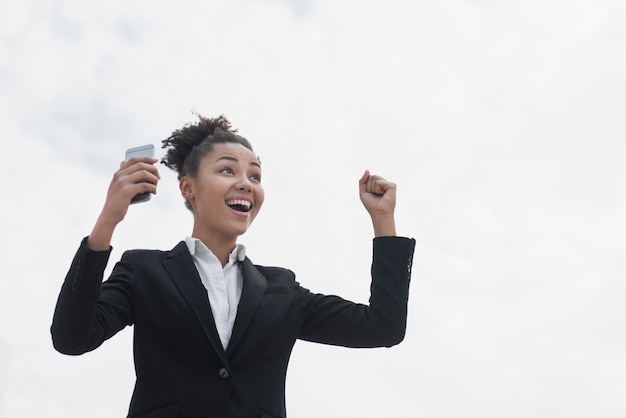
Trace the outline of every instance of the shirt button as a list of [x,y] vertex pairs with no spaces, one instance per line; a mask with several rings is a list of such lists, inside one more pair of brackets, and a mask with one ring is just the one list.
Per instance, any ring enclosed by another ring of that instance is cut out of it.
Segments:
[[225,368],[221,368],[218,373],[219,377],[222,379],[226,379],[230,377],[230,375],[229,371]]

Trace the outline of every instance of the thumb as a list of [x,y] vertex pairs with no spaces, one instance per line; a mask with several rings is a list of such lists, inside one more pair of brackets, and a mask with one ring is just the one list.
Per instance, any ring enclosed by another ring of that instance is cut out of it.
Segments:
[[359,181],[359,194],[361,195],[365,193],[366,192],[367,182],[370,175],[369,170],[365,170],[364,174],[362,176]]

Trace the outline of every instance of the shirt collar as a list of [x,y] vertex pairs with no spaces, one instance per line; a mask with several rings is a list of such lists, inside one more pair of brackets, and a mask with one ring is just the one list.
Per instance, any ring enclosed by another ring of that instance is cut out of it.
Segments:
[[[201,257],[207,254],[213,254],[212,252],[200,239],[188,236],[184,240],[191,255],[194,256]],[[229,256],[229,264],[244,260],[246,255],[245,252],[245,246],[242,244],[237,244]]]

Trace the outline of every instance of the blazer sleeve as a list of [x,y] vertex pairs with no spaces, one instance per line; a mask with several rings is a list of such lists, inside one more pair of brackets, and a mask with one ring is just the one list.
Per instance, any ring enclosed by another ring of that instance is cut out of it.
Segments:
[[73,260],[61,289],[54,312],[51,331],[53,345],[56,350],[65,354],[77,355],[93,350],[98,347],[105,341],[127,325],[132,324],[132,283],[130,277],[118,277],[114,280],[108,280],[103,284],[103,274],[109,259],[111,248],[107,251],[92,251],[87,246],[85,238],[82,242]]
[[298,300],[304,311],[304,321],[299,338],[308,341],[350,347],[375,347],[396,345],[403,340],[406,328],[408,297],[415,240],[401,237],[378,237],[373,240],[373,257],[371,269],[372,280],[370,290],[369,305],[357,304],[343,299],[337,296],[329,296],[314,294],[303,288],[298,288]]

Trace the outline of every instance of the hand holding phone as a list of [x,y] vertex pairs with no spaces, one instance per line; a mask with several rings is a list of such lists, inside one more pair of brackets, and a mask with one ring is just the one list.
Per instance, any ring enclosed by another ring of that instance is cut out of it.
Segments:
[[[147,157],[154,158],[154,145],[150,144],[127,149],[125,156],[125,161],[127,161],[134,157]],[[151,197],[151,192],[145,192],[135,195],[131,200],[131,204],[149,201]]]

